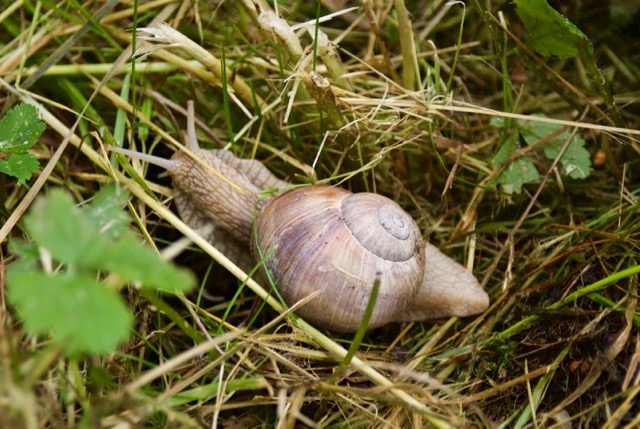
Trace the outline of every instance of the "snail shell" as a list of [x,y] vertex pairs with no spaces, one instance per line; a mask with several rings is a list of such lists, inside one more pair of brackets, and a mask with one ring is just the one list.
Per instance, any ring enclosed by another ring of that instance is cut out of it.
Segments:
[[379,293],[369,324],[370,329],[392,322],[408,308],[418,292],[424,275],[425,246],[416,223],[401,207],[391,200],[378,194],[366,193],[353,194],[343,189],[324,186],[313,186],[289,191],[269,201],[257,214],[255,237],[251,241],[254,258],[259,259],[258,254],[264,255],[266,266],[286,303],[291,305],[315,292],[321,292],[297,312],[313,324],[337,331],[355,331],[361,322],[375,281],[380,281]]
[[176,152],[170,160],[118,148],[110,149],[164,167],[173,179],[176,204],[185,223],[197,229],[207,225],[214,226],[206,238],[247,273],[264,256],[264,264],[286,302],[291,305],[318,291],[314,298],[297,312],[319,327],[340,331],[355,331],[360,324],[375,282],[380,281],[380,290],[368,327],[373,328],[392,322],[420,321],[449,316],[465,317],[483,312],[489,306],[489,298],[472,273],[428,243],[424,242],[414,220],[394,202],[383,196],[368,193],[354,194],[342,189],[323,186],[301,188],[263,197],[263,191],[291,186],[287,182],[280,180],[258,161],[237,158],[228,151],[199,149],[193,119],[193,103],[189,103],[189,114],[187,147],[201,162],[184,152]]

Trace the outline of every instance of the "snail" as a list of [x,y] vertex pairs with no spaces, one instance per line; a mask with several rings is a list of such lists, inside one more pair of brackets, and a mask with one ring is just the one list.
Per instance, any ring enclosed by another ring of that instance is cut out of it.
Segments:
[[422,321],[429,319],[454,316],[463,317],[483,312],[488,306],[489,298],[471,272],[424,241],[414,220],[394,201],[374,193],[352,193],[341,188],[319,185],[283,190],[265,197],[264,191],[281,188],[291,188],[291,184],[277,178],[259,161],[236,158],[230,151],[200,149],[195,138],[193,115],[189,115],[187,146],[191,152],[235,185],[229,183],[182,151],[176,152],[169,160],[118,148],[114,150],[157,165],[167,170],[173,181],[175,202],[183,221],[195,229],[213,223],[213,231],[205,238],[246,271],[260,263],[260,254],[279,292],[287,304],[291,305],[319,290],[319,294],[298,309],[297,313],[316,326],[336,331],[353,332],[360,324],[375,281],[379,282],[380,290],[367,328],[371,329],[393,322]]

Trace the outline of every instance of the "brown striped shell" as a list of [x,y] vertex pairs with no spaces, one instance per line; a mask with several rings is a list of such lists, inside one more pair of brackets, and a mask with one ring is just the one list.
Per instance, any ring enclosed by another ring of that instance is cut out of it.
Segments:
[[381,326],[394,320],[408,308],[420,288],[424,273],[425,246],[418,228],[413,219],[393,201],[380,195],[369,193],[354,194],[342,189],[324,186],[314,186],[287,191],[268,202],[257,214],[255,234],[251,241],[253,256],[264,255],[267,268],[285,302],[291,305],[318,291],[317,296],[298,310],[299,314],[315,325],[338,331],[355,331],[360,324],[375,281],[380,280],[380,288],[375,309],[369,323],[370,328]]

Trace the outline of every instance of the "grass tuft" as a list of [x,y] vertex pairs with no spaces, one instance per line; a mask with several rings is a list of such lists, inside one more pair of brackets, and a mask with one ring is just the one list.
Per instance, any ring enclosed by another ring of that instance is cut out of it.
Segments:
[[[36,143],[20,150],[37,162],[36,172],[17,169],[15,145],[0,141],[0,409],[0,427],[637,427],[640,311],[637,304],[640,269],[640,91],[640,41],[634,36],[640,17],[638,2],[548,2],[572,23],[577,53],[563,58],[543,52],[555,49],[554,39],[530,40],[542,13],[557,26],[566,21],[541,2],[506,2],[332,1],[307,2],[250,0],[177,3],[171,0],[83,3],[64,1],[56,3],[0,0],[0,121],[18,104],[32,104],[47,127]],[[167,158],[185,142],[189,100],[193,100],[199,145],[208,148],[224,147],[239,156],[263,161],[278,177],[296,183],[326,183],[388,195],[411,213],[430,242],[471,269],[492,298],[489,310],[475,317],[391,325],[358,335],[329,333],[312,327],[241,270],[177,217],[169,179],[155,166],[107,152],[108,144]],[[199,288],[190,294],[162,293],[123,281],[114,270],[94,269],[86,283],[106,286],[125,300],[134,321],[129,339],[108,354],[71,354],[43,327],[34,336],[12,296],[6,272],[31,264],[45,275],[79,274],[42,247],[17,247],[31,240],[29,211],[36,196],[61,187],[84,207],[113,181],[132,194],[120,207],[135,221],[125,226],[139,243],[195,273]],[[541,15],[524,23],[522,3]]]

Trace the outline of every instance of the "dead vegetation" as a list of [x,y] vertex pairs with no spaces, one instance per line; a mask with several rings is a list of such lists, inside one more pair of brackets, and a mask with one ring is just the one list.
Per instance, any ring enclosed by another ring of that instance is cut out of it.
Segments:
[[[11,176],[0,176],[2,232],[0,363],[0,426],[5,427],[574,427],[636,427],[639,422],[638,260],[640,241],[639,91],[640,42],[633,34],[640,18],[635,2],[551,2],[593,40],[598,63],[616,106],[612,110],[579,59],[544,58],[528,47],[526,32],[509,2],[336,1],[271,3],[259,1],[159,2],[58,3],[5,2],[0,18],[0,91],[5,111],[16,102],[40,103],[48,129],[34,150],[42,167],[27,186],[17,187]],[[74,360],[44,339],[28,336],[5,296],[4,267],[16,262],[6,243],[24,235],[20,220],[35,194],[49,187],[64,187],[80,201],[87,201],[108,181],[115,180],[132,192],[128,207],[141,240],[162,249],[182,236],[170,197],[170,181],[155,168],[133,161],[125,169],[104,148],[116,144],[167,157],[184,136],[187,100],[194,100],[200,145],[228,148],[241,157],[261,159],[277,176],[300,183],[319,181],[389,195],[411,212],[430,241],[456,260],[469,264],[491,297],[491,308],[479,317],[389,326],[368,332],[350,365],[340,367],[353,336],[318,331],[288,313],[281,314],[259,285],[249,285],[236,297],[239,281],[225,269],[223,258],[200,240],[179,255],[175,263],[192,268],[201,283],[200,291],[184,298],[157,297],[152,303],[133,288],[122,291],[135,317],[134,336],[113,355]],[[590,176],[579,181],[562,174],[558,164],[527,144],[498,165],[492,162],[517,121],[539,113],[585,139],[592,165]],[[541,174],[539,179],[510,195],[495,180],[505,168],[525,155]],[[179,32],[158,33],[162,21]],[[512,125],[500,129],[495,119]]]

